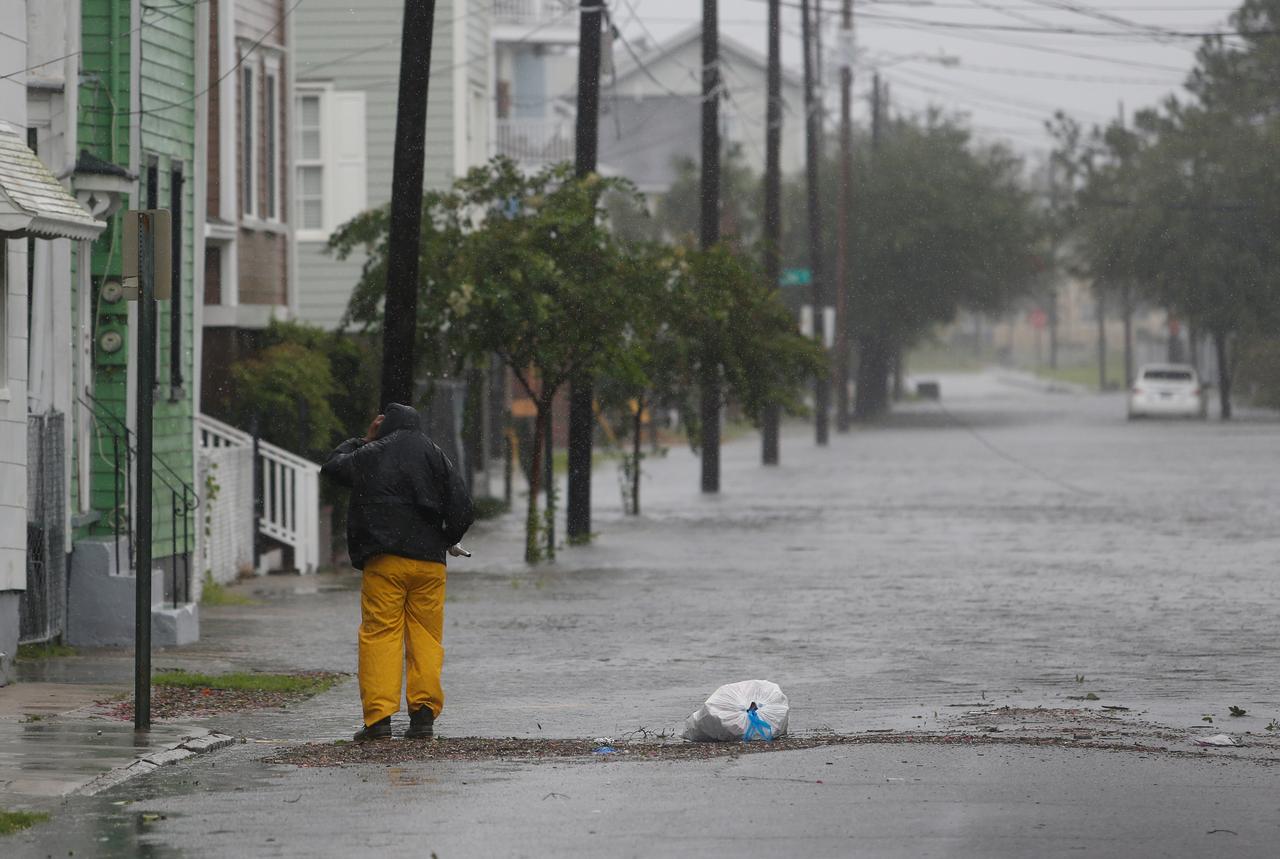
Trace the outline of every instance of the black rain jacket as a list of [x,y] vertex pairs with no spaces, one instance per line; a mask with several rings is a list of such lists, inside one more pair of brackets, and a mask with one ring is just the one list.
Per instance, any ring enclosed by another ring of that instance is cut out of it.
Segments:
[[352,490],[348,514],[348,546],[352,565],[361,570],[368,559],[381,553],[419,560],[446,563],[447,549],[460,541],[474,520],[473,504],[463,480],[444,452],[421,431],[418,413],[408,405],[389,404],[376,439],[370,443],[355,437],[340,444],[322,465],[322,473]]

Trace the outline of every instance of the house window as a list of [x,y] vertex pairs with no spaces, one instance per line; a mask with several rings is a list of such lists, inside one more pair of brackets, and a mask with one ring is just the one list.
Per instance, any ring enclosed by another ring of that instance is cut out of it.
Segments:
[[298,228],[297,238],[302,241],[323,241],[340,225],[366,208],[365,93],[360,91],[336,91],[327,87],[303,88],[297,96],[294,126],[295,168],[293,190],[294,221]]
[[7,359],[8,341],[7,332],[8,304],[9,300],[8,267],[9,241],[0,237],[0,390],[3,394],[0,399],[7,399],[9,381],[7,370]]
[[154,210],[158,208],[159,190],[158,167],[158,157],[150,156],[147,161],[145,180],[145,209]]
[[252,68],[246,66],[242,70],[241,104],[242,108],[241,125],[242,132],[240,174],[241,174],[242,210],[245,215],[252,216],[256,213],[256,172],[254,168],[257,150],[256,141],[256,102],[254,84],[254,73]]
[[182,271],[184,188],[185,179],[182,162],[173,161],[170,167],[171,252],[170,344],[169,366],[170,370],[170,399],[175,400],[181,397],[184,380],[182,362]]
[[296,148],[297,177],[295,182],[296,210],[295,217],[301,230],[323,230],[325,226],[323,196],[324,172],[322,141],[322,127],[321,93],[301,95],[298,99],[296,114],[297,133]]
[[278,143],[277,76],[269,72],[264,77],[264,110],[265,154],[263,169],[263,180],[266,196],[266,217],[273,220],[279,220],[278,201]]

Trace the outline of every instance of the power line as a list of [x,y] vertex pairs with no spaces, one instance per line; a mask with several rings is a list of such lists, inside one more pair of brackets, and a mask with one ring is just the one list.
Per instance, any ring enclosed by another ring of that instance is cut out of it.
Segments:
[[267,38],[282,26],[285,21],[304,0],[295,0],[272,27],[248,47],[228,70],[215,81],[190,97],[184,99],[141,108],[135,111],[112,112],[90,107],[86,111],[104,113],[109,112],[113,116],[128,116],[150,114],[192,104],[239,69],[252,53],[265,42]]
[[[1132,39],[1136,34],[1122,30],[1104,30],[1062,26],[1026,26],[939,20],[865,11],[860,14],[861,20],[887,24],[951,30],[997,31]],[[1206,30],[1162,30],[1160,34],[1169,38],[1198,39],[1217,37],[1242,38],[1280,35],[1280,29],[1273,28],[1248,31],[1224,29]],[[782,5],[792,8],[799,8],[799,3],[794,0],[781,0]],[[825,13],[831,13],[831,9],[821,9]],[[765,2],[768,0],[752,0],[752,2]],[[1143,26],[1134,22],[1134,26]]]
[[1061,107],[1041,102],[1017,98],[1001,92],[959,83],[946,78],[941,78],[916,69],[901,70],[935,85],[963,88],[965,93],[988,98],[1001,103],[1008,103],[1032,110],[1045,110],[1051,115]]
[[1059,80],[1082,83],[1140,85],[1170,87],[1178,83],[1154,78],[1132,78],[1116,76],[1093,75],[1047,72],[1039,70],[1023,68],[974,65],[967,63],[960,63],[952,70],[959,72],[970,72],[1027,78]]

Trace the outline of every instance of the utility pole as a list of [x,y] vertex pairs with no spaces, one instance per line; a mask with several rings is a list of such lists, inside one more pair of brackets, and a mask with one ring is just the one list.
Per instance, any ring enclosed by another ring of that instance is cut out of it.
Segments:
[[[825,286],[822,274],[822,219],[818,192],[820,145],[819,137],[821,117],[814,90],[813,24],[810,0],[801,0],[804,77],[804,100],[806,120],[806,164],[807,208],[809,223],[809,251],[811,275],[814,335],[818,343],[825,347]],[[818,445],[828,444],[829,425],[830,373],[828,369],[818,373],[814,381],[815,407],[815,438]]]
[[[594,417],[593,379],[585,373],[571,381],[569,407],[567,533],[571,542],[587,539],[591,532],[591,489]],[[575,175],[582,179],[597,170],[599,90],[601,46],[602,0],[581,0],[575,156]]]
[[412,403],[414,383],[414,356],[421,229],[426,116],[435,0],[405,0],[402,34],[396,129],[394,148],[387,281],[384,315],[381,405],[383,409],[391,402]]
[[[780,49],[781,21],[780,0],[768,0],[768,43],[766,129],[766,154],[764,184],[764,272],[770,288],[777,289],[781,272],[780,255],[782,223],[781,216],[781,168],[780,161],[782,114]],[[764,465],[777,465],[780,458],[780,406],[771,402],[766,406],[763,417],[762,438],[762,460]]]
[[[701,180],[700,245],[705,251],[718,244],[720,237],[720,144],[718,120],[718,107],[720,95],[717,0],[703,0],[702,47],[701,162]],[[720,480],[720,421],[721,389],[719,355],[706,353],[702,365],[700,413],[701,429],[701,488],[704,493],[718,493]]]
[[853,78],[853,59],[854,45],[852,0],[843,0],[840,36],[841,72],[840,179],[840,197],[837,236],[835,284],[835,344],[836,426],[838,432],[848,432],[850,428],[849,390],[850,352],[848,337],[848,304],[850,285],[849,242],[852,208],[852,187],[853,155],[851,105]]
[[[1120,300],[1121,304],[1123,339],[1123,370],[1124,382],[1126,389],[1131,388],[1133,383],[1132,324],[1132,304],[1131,283],[1126,279],[1121,282]],[[1125,130],[1126,123],[1124,104],[1122,100],[1118,104],[1118,122],[1121,130]]]
[[1051,209],[1054,215],[1054,223],[1050,240],[1050,246],[1045,268],[1049,280],[1047,292],[1047,320],[1049,344],[1049,370],[1056,370],[1058,366],[1059,341],[1057,257],[1058,248],[1057,219],[1058,208],[1060,201],[1056,170],[1051,160],[1048,166],[1048,174]]
[[880,148],[882,133],[882,92],[880,74],[876,71],[873,75],[873,87],[871,95],[871,102],[872,148],[873,152]]
[[1107,388],[1107,374],[1106,370],[1107,352],[1105,319],[1104,286],[1101,282],[1095,282],[1094,287],[1096,310],[1097,334],[1097,349],[1099,372],[1099,390],[1104,392]]

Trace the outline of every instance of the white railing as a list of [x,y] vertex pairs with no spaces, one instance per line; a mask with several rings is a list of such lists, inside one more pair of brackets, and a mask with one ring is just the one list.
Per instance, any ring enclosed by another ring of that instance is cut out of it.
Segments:
[[[293,548],[295,566],[302,573],[313,573],[320,563],[319,492],[320,466],[304,458],[260,440],[258,447],[259,466],[261,471],[262,511],[257,523],[258,533]],[[201,413],[196,420],[201,448],[238,447],[252,446],[253,440],[250,434]]]
[[498,118],[496,131],[497,154],[506,156],[520,162],[537,163],[572,161],[575,155],[575,140],[573,123],[563,119],[540,119]]
[[562,21],[569,25],[578,23],[574,13],[578,11],[579,4],[570,0],[498,0],[494,7],[495,22],[501,24],[518,24],[522,25],[558,23]]

